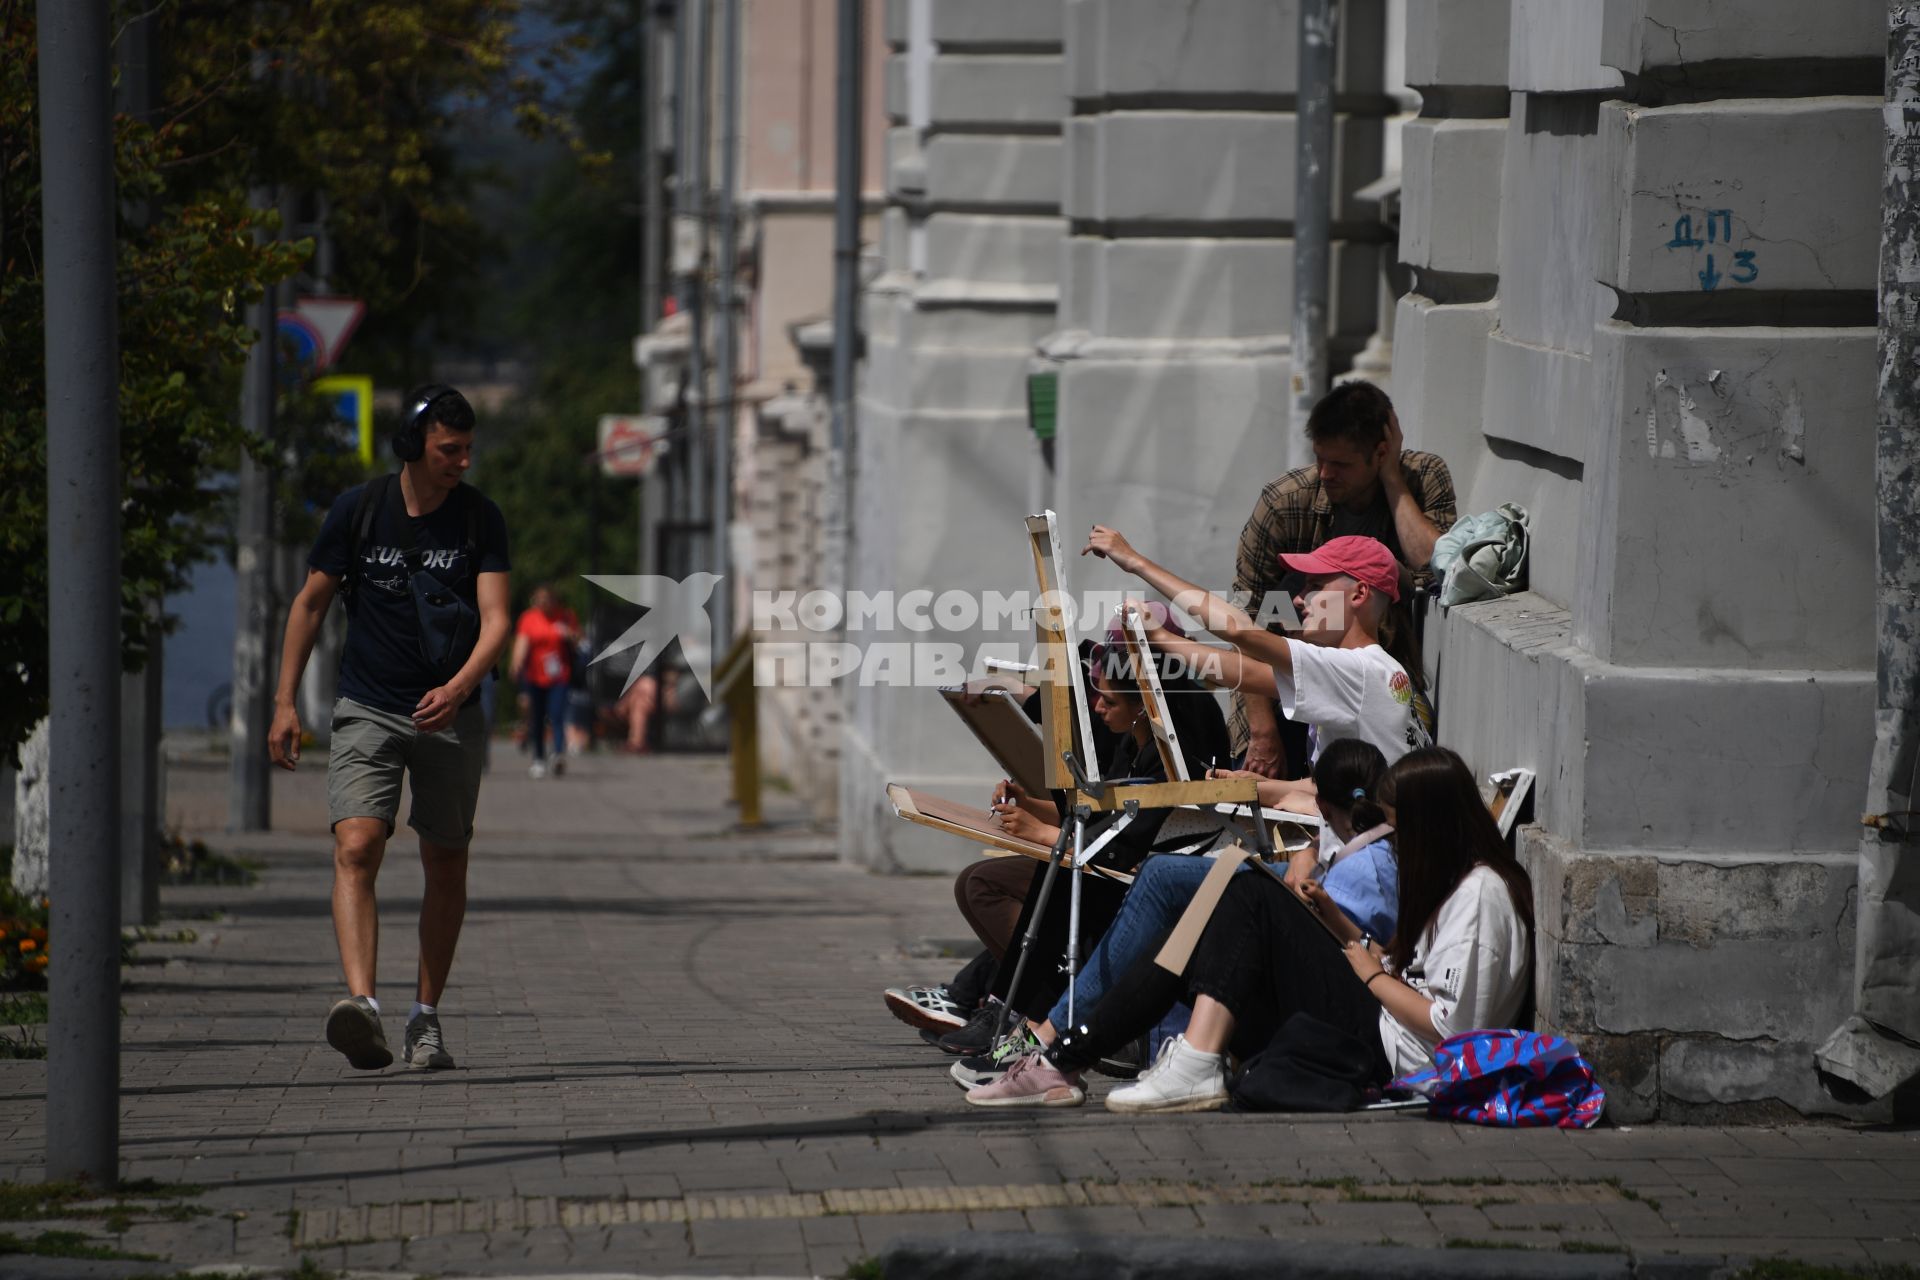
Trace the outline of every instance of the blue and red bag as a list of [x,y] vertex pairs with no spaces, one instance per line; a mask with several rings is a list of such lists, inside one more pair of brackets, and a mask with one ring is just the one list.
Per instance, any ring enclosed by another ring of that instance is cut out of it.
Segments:
[[1606,1096],[1592,1069],[1570,1042],[1556,1036],[1513,1030],[1475,1030],[1445,1039],[1434,1051],[1435,1065],[1397,1078],[1386,1086],[1387,1092],[1411,1093],[1427,1098],[1429,1117],[1489,1126],[1589,1128],[1601,1118]]

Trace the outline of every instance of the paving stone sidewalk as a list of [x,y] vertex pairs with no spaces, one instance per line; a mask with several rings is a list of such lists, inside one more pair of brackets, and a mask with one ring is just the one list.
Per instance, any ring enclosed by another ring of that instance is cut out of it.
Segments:
[[[881,1008],[883,985],[944,978],[957,963],[928,954],[924,942],[962,932],[945,879],[873,876],[836,863],[831,835],[810,829],[791,797],[771,795],[769,831],[733,830],[721,760],[709,757],[588,757],[562,779],[527,780],[510,752],[498,749],[479,817],[468,923],[442,1015],[458,1071],[354,1073],[320,1040],[321,1020],[339,981],[329,919],[322,759],[277,782],[275,834],[215,843],[264,863],[257,886],[168,889],[164,930],[194,929],[195,940],[145,943],[125,987],[122,1132],[125,1177],[204,1187],[187,1199],[211,1212],[179,1221],[138,1210],[130,1223],[85,1219],[71,1226],[180,1268],[214,1263],[478,1276],[598,1273],[836,1275],[896,1240],[971,1231],[1445,1246],[1468,1242],[1549,1250],[1748,1257],[1775,1254],[1855,1266],[1920,1263],[1920,1133],[1831,1126],[1603,1129],[1586,1133],[1481,1131],[1396,1115],[1360,1119],[1218,1116],[1123,1119],[1099,1108],[1017,1115],[967,1109],[937,1056]],[[399,837],[382,876],[382,995],[394,1040],[409,1001],[420,878],[411,837]],[[0,1179],[43,1177],[45,1063],[0,1060]],[[224,762],[182,760],[170,775],[170,811],[185,827],[217,827],[224,816]],[[0,1224],[19,1234],[61,1224]]]

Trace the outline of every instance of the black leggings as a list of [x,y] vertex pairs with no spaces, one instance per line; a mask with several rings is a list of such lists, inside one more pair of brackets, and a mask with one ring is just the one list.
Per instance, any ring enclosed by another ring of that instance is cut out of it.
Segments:
[[[1236,1024],[1230,1048],[1243,1059],[1265,1048],[1277,1030],[1293,1013],[1306,1013],[1351,1034],[1365,1044],[1379,1046],[1379,1005],[1350,967],[1338,943],[1291,891],[1262,870],[1232,877],[1183,975],[1173,974],[1153,963],[1159,947],[1147,950],[1109,990],[1083,1025],[1062,1035],[1050,1057],[1063,1070],[1080,1070],[1150,1029],[1184,995],[1213,997],[1234,1013]],[[1386,1079],[1387,1067],[1383,1047],[1375,1067],[1380,1080]]]

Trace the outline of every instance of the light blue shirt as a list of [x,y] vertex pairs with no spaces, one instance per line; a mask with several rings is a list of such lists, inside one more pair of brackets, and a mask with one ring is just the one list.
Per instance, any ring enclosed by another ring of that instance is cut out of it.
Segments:
[[1397,921],[1398,889],[1397,862],[1389,841],[1384,837],[1351,853],[1334,863],[1323,879],[1323,886],[1336,905],[1373,938],[1384,943],[1393,936]]

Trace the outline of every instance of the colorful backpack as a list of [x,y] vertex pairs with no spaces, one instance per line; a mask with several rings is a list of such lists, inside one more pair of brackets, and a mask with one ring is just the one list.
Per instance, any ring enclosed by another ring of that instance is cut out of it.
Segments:
[[1567,1040],[1549,1035],[1511,1030],[1477,1030],[1449,1037],[1434,1050],[1435,1066],[1403,1075],[1389,1084],[1386,1091],[1412,1093],[1428,1099],[1428,1116],[1488,1126],[1587,1128],[1598,1122],[1605,1105],[1605,1094],[1591,1067]]

